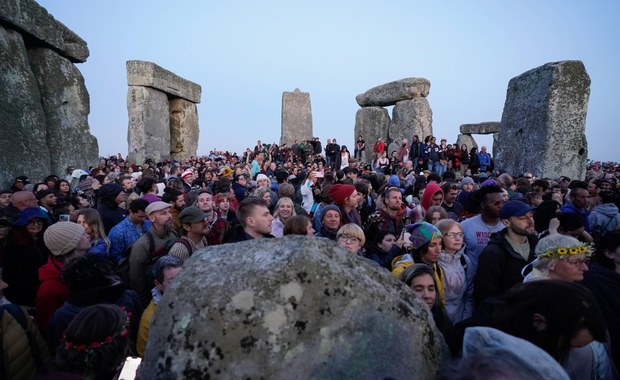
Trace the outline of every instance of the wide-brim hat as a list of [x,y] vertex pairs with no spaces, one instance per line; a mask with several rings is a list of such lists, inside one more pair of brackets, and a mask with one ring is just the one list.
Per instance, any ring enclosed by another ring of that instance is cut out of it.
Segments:
[[20,211],[18,215],[18,219],[12,225],[19,226],[24,226],[34,219],[39,219],[46,220],[47,218],[39,207],[32,208],[27,208]]

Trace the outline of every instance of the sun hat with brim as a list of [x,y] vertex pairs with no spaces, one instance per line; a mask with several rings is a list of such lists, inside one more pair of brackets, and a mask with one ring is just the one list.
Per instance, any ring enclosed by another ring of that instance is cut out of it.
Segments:
[[20,211],[18,215],[18,219],[12,225],[19,226],[24,226],[34,219],[38,219],[47,220],[46,216],[42,212],[40,208],[36,207],[37,208],[27,208]]
[[182,224],[189,223],[196,223],[201,222],[209,216],[196,206],[191,206],[182,210],[179,216],[179,220]]
[[172,204],[161,201],[151,202],[146,208],[144,212],[148,215],[152,214],[154,212],[161,211],[172,207]]

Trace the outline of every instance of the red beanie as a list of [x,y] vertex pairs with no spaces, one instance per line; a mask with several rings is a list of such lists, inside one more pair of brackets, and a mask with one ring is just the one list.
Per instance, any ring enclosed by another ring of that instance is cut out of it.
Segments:
[[340,205],[344,204],[345,199],[348,197],[356,190],[354,186],[349,184],[335,184],[330,186],[328,192],[334,203]]

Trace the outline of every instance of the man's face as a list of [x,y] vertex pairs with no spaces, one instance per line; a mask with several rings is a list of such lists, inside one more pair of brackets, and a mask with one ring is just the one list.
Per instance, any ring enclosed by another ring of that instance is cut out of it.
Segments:
[[504,220],[505,226],[513,232],[519,235],[524,236],[530,235],[534,233],[534,225],[533,214],[531,211],[526,214],[522,216],[515,216]]
[[323,223],[327,229],[333,231],[337,230],[340,226],[340,215],[337,211],[333,210],[328,210],[323,218]]
[[4,208],[8,207],[10,203],[10,199],[11,195],[10,193],[3,193],[5,194],[0,194],[0,208]]
[[156,285],[157,289],[164,293],[174,279],[181,270],[183,268],[179,267],[174,268],[172,267],[168,267],[163,270],[163,281],[164,282],[160,283],[156,279]]
[[42,205],[51,206],[55,206],[57,203],[57,199],[55,195],[53,194],[48,194],[40,200]]
[[30,208],[37,207],[37,200],[35,196],[32,192],[19,192],[14,195],[14,206],[20,211],[26,208]]
[[453,189],[451,187],[447,193],[445,193],[445,203],[450,204],[454,203],[457,197],[457,189]]
[[147,218],[146,212],[142,210],[138,210],[136,213],[130,211],[129,217],[130,215],[130,221],[131,221],[135,224],[142,224]]
[[573,204],[576,208],[581,209],[585,208],[588,204],[590,197],[590,196],[587,190],[579,188],[577,188],[572,190],[571,195],[572,193],[572,200]]
[[185,205],[185,198],[184,194],[182,194],[178,196],[176,201],[174,202],[173,207],[174,207],[178,210],[181,210]]
[[211,194],[207,193],[203,193],[201,194],[200,194],[197,200],[197,205],[202,211],[207,212],[211,212],[213,208],[213,198]]
[[124,191],[130,191],[133,187],[133,181],[129,178],[122,180],[122,186]]
[[253,209],[250,215],[246,220],[247,227],[258,233],[263,234],[267,234],[271,233],[273,217],[270,213],[268,207],[261,205],[256,205]]
[[466,183],[461,186],[462,191],[469,192],[473,191],[474,185],[475,184],[470,183]]
[[158,229],[166,231],[172,231],[172,215],[169,207],[168,209],[153,212],[148,216],[150,221],[155,225]]
[[183,227],[188,233],[192,233],[192,234],[204,236],[208,234],[210,229],[209,223],[208,223],[206,219],[199,222],[191,223],[187,223],[183,225]]
[[440,192],[436,192],[432,197],[430,204],[430,206],[436,206],[441,205],[441,204],[443,200],[443,194]]
[[496,218],[499,217],[499,211],[506,201],[504,197],[503,192],[496,193],[487,194],[485,201],[482,202],[482,213],[487,216]]
[[398,191],[390,191],[387,195],[385,201],[386,205],[389,210],[395,211],[400,210],[400,209],[402,205],[402,194]]
[[344,206],[352,208],[356,208],[359,202],[360,197],[359,196],[357,191],[355,189],[352,194],[348,197],[345,199]]

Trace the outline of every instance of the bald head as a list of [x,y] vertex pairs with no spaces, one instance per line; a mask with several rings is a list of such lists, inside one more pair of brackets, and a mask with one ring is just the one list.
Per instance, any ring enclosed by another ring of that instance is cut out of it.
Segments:
[[37,207],[37,200],[33,192],[27,191],[19,191],[11,194],[11,202],[14,206],[16,208],[20,211],[27,208]]

